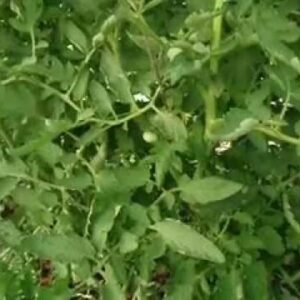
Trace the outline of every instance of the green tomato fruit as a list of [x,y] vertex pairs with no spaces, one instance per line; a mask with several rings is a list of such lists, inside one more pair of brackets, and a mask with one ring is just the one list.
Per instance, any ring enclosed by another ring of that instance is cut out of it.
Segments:
[[145,142],[150,143],[155,143],[157,140],[157,135],[154,133],[149,131],[145,131],[143,134],[143,138]]

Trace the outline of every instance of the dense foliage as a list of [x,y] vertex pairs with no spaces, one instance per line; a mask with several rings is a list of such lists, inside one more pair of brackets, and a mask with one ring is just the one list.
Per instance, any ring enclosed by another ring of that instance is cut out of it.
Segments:
[[0,0],[0,198],[1,202],[0,245],[0,298],[7,300],[25,299],[56,300],[80,299],[129,300],[159,299],[176,300],[237,300],[300,299],[300,226],[297,221],[300,217],[300,80],[300,0],[246,0],[232,1],[214,0]]

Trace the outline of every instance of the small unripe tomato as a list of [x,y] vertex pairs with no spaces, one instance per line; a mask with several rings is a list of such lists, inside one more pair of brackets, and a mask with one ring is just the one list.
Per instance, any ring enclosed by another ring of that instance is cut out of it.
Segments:
[[150,143],[155,143],[157,140],[157,135],[154,133],[149,131],[145,131],[143,134],[143,138],[145,142]]

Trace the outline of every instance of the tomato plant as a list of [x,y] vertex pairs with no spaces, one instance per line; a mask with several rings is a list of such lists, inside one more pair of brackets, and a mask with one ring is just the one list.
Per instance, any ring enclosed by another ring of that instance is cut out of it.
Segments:
[[296,0],[250,0],[236,1],[214,0],[0,0],[0,213],[0,298],[8,300],[22,299],[61,300],[71,299],[138,300],[148,299],[187,300],[238,300],[299,299],[300,219],[299,185],[300,181],[300,55],[300,2]]

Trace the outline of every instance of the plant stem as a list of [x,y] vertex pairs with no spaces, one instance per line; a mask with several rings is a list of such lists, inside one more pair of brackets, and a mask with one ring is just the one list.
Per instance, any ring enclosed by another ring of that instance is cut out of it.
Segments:
[[94,210],[95,200],[96,202],[95,196],[91,201],[89,206],[89,210],[87,216],[84,232],[84,237],[87,237],[89,233],[89,230],[91,222],[91,218]]
[[293,137],[287,135],[275,129],[270,128],[262,126],[259,126],[254,129],[255,130],[259,131],[269,136],[279,140],[295,145],[300,146],[300,139]]
[[213,123],[216,117],[216,101],[210,86],[209,88],[200,87],[200,91],[202,95],[204,101],[205,111],[205,134],[206,138],[210,139],[210,132],[211,126]]
[[2,81],[1,83],[5,85],[13,82],[20,81],[26,82],[41,88],[45,90],[54,95],[55,95],[71,107],[75,110],[75,111],[80,112],[81,110],[76,104],[72,102],[70,98],[55,88],[49,85],[34,79],[27,77],[16,77],[14,76]]
[[[218,14],[214,19],[213,21],[212,38],[211,47],[211,51],[214,52],[218,50],[220,45],[222,28],[222,14]],[[218,57],[212,56],[211,59],[211,66],[210,64],[211,71],[213,75],[217,74],[218,70]],[[224,0],[215,0],[215,12],[220,12],[223,6]]]
[[288,109],[288,107],[290,103],[290,92],[288,89],[287,94],[285,101],[284,101],[282,109],[280,115],[280,120],[283,120]]
[[63,186],[58,185],[45,181],[35,178],[25,174],[13,173],[7,173],[6,176],[16,178],[20,180],[23,180],[32,182],[50,189],[54,189],[59,191],[61,192],[65,190],[65,187]]

